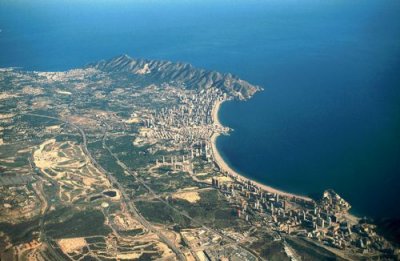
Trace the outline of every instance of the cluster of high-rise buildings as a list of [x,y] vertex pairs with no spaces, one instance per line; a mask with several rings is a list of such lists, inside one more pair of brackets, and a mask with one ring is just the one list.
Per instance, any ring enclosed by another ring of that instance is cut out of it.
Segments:
[[224,98],[222,91],[216,88],[210,87],[199,92],[192,90],[188,90],[177,88],[174,89],[177,101],[176,105],[164,107],[145,114],[142,123],[143,127],[141,130],[142,136],[149,140],[157,141],[161,140],[170,144],[177,150],[181,149],[186,151],[188,157],[197,157],[203,154],[206,158],[211,159],[212,155],[210,140],[211,135],[216,132],[223,132],[229,129],[213,124],[212,113],[214,104]]
[[323,245],[344,250],[350,250],[356,253],[372,253],[377,251],[384,252],[388,251],[390,252],[395,251],[391,244],[375,232],[375,226],[351,216],[348,212],[351,206],[348,203],[332,190],[325,191],[321,199],[317,201],[311,200],[305,200],[300,198],[283,196],[276,193],[269,193],[262,190],[256,185],[249,182],[243,182],[238,179],[231,177],[234,182],[224,183],[219,182],[217,178],[213,178],[212,185],[222,191],[230,202],[236,206],[238,217],[256,225],[266,226],[274,232],[276,237],[291,235],[314,240]]
[[[348,212],[351,206],[336,193],[331,190],[326,190],[320,201],[308,200],[298,197],[292,197],[264,191],[255,184],[249,181],[244,181],[233,176],[228,179],[221,179],[217,176],[211,179],[211,186],[222,191],[226,198],[236,209],[236,216],[256,226],[265,228],[278,239],[287,236],[296,236],[317,242],[322,246],[326,246],[357,253],[374,253],[394,250],[391,244],[375,232],[374,226],[352,216]],[[175,171],[184,171],[194,174],[194,162],[200,159],[213,166],[213,155],[211,143],[211,136],[215,133],[220,133],[229,130],[213,123],[213,108],[217,102],[226,99],[221,90],[212,87],[198,92],[191,90],[175,88],[177,102],[173,105],[152,111],[142,122],[146,130],[146,138],[166,142],[173,146],[175,151],[181,151],[181,156],[169,156],[161,158],[156,161],[157,166],[168,165]],[[225,173],[223,175],[230,176]]]

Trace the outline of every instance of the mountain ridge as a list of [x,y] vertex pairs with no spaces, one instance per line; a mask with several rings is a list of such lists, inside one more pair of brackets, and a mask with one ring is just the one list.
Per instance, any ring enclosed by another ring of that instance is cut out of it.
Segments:
[[227,73],[223,73],[196,68],[188,63],[167,61],[163,60],[135,59],[125,54],[114,57],[108,60],[102,60],[98,62],[89,64],[85,67],[89,67],[108,72],[120,72],[129,73],[133,76],[146,78],[150,78],[153,80],[168,82],[178,82],[182,83],[188,88],[193,89],[197,88],[199,89],[213,86],[221,89],[236,98],[242,100],[248,99],[258,91],[263,89],[259,86],[253,85],[248,82],[241,79],[237,76]]

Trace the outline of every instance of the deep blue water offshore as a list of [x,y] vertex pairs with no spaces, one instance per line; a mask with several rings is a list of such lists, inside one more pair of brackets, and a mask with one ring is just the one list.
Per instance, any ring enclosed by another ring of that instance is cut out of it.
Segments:
[[378,217],[400,217],[400,15],[400,2],[396,0],[309,0],[163,1],[67,1],[21,1],[2,0],[0,4],[0,67],[16,66],[31,70],[63,70],[81,66],[90,62],[126,53],[134,57],[190,62],[198,67],[233,73],[250,82],[262,86],[266,90],[247,102],[230,102],[223,104],[220,113],[221,122],[235,130],[230,135],[218,138],[218,146],[224,157],[234,168],[248,176],[278,188],[306,195],[322,192],[325,188],[333,188],[352,204],[356,214]]

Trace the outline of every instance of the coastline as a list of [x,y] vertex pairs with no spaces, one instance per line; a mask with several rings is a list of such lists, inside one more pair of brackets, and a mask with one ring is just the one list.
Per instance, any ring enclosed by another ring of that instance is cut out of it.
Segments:
[[[312,201],[312,199],[306,196],[299,195],[292,193],[286,192],[272,187],[253,180],[249,178],[244,176],[236,171],[230,166],[225,161],[219,152],[217,148],[216,141],[218,136],[222,134],[218,132],[214,132],[211,137],[211,144],[213,157],[214,161],[222,171],[242,182],[250,182],[266,192],[275,193],[285,197],[292,198],[296,198],[301,199],[307,201]],[[227,100],[222,100],[214,103],[211,114],[214,126],[215,124],[220,128],[225,127],[221,123],[218,116],[221,104]]]

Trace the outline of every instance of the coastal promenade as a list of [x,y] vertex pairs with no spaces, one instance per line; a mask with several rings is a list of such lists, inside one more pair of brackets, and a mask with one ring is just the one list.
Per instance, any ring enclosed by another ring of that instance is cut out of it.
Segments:
[[[250,182],[266,192],[275,193],[285,197],[302,199],[307,201],[311,201],[311,198],[304,196],[291,193],[280,190],[250,179],[250,178],[244,176],[236,171],[230,166],[225,161],[219,152],[216,143],[218,136],[222,134],[219,132],[214,132],[211,138],[211,143],[213,158],[215,162],[218,166],[222,172],[224,172],[240,181],[245,183]],[[213,124],[223,128],[223,126],[220,121],[218,115],[221,104],[227,100],[225,100],[215,102],[211,113],[212,115]]]

